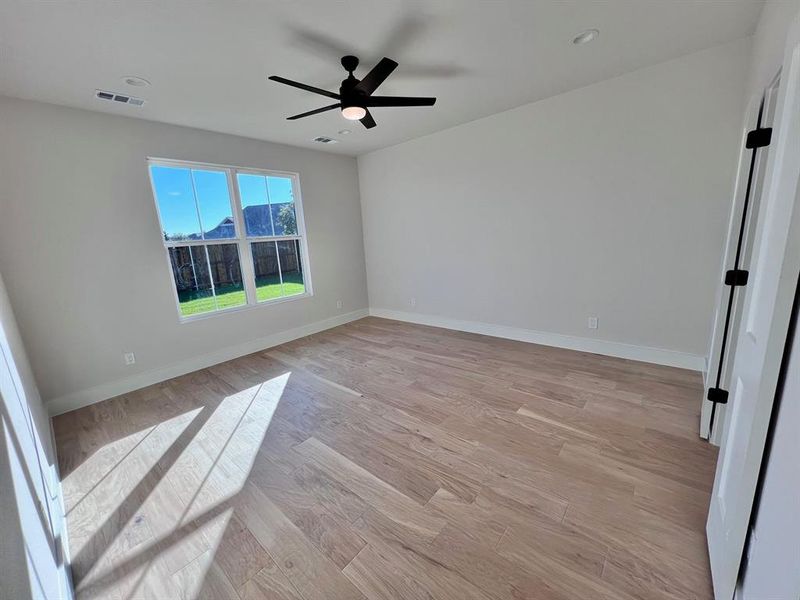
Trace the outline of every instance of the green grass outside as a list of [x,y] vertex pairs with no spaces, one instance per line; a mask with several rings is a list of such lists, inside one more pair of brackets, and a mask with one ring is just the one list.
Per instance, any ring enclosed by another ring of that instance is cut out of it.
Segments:
[[[216,302],[210,291],[204,292],[197,292],[191,291],[179,293],[180,312],[184,316],[188,316],[205,313],[246,304],[246,295],[242,285],[234,286],[225,286],[217,288]],[[283,290],[278,276],[261,277],[256,279],[256,293],[258,302],[288,296],[305,293],[305,287],[300,272],[284,274]]]
[[260,278],[256,278],[256,285],[257,299],[259,302],[284,296],[290,296],[305,293],[305,288],[301,273],[295,271],[283,275],[283,293],[281,293],[280,279],[276,276]]

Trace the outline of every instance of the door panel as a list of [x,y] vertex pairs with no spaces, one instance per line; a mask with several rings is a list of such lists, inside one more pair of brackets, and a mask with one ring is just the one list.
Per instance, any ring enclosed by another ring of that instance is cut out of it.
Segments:
[[0,598],[31,598],[49,600],[72,597],[62,550],[64,535],[59,486],[55,468],[55,457],[49,444],[49,419],[44,411],[16,325],[3,282],[0,276],[0,494],[0,513],[6,553],[0,561]]
[[746,536],[786,339],[800,267],[800,15],[789,30],[771,149],[767,165],[764,198],[757,215],[758,225],[755,233],[752,284],[745,287],[744,301],[745,327],[736,342],[736,351],[730,380],[734,382],[735,392],[729,396],[728,415],[721,446],[707,524],[707,535],[715,595],[718,600],[729,600],[733,597]]
[[[731,392],[730,379],[736,351],[736,342],[743,318],[743,289],[737,288],[733,293],[729,328],[725,328],[729,297],[732,288],[725,286],[721,275],[710,355],[708,375],[704,392],[700,426],[701,437],[706,437],[714,444],[719,445],[726,418],[726,406],[719,403],[712,414],[712,404],[707,399],[708,388],[716,386]],[[747,196],[751,157],[753,151],[745,148],[745,136],[743,136],[734,202],[730,221],[722,272],[735,268],[737,248],[740,254],[739,268],[752,272],[751,266],[754,242],[758,224],[759,212],[764,189],[766,169],[771,146],[762,147],[757,150],[749,196]],[[779,88],[779,79],[776,78],[759,101],[748,111],[747,130],[773,127]]]

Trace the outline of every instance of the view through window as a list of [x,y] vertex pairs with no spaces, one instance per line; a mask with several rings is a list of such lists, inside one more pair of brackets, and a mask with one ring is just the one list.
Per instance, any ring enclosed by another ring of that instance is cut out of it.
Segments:
[[306,249],[298,180],[295,174],[169,161],[149,160],[149,170],[164,243],[168,257],[181,318],[186,319],[197,315],[294,297],[311,295],[306,266]]

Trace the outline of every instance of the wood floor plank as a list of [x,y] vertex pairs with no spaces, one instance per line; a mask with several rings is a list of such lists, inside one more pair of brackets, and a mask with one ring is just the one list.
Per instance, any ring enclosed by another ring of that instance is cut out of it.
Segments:
[[424,511],[421,505],[398,491],[382,480],[314,438],[310,438],[294,448],[311,460],[330,477],[337,480],[356,494],[377,510],[398,523],[432,537],[439,533],[445,523],[442,519]]
[[181,590],[180,600],[240,600],[239,595],[219,565],[214,559],[214,550],[208,550],[173,575],[172,579],[177,589]]
[[497,552],[503,556],[512,557],[518,561],[526,564],[532,560],[546,559],[546,565],[574,574],[580,574],[585,581],[594,581],[602,576],[608,551],[607,547],[568,525],[552,523],[542,520],[534,524],[517,523],[508,527],[496,546]]
[[249,483],[237,499],[237,508],[241,511],[242,519],[258,541],[269,553],[281,571],[297,590],[305,600],[353,600],[363,598],[362,594],[342,574],[336,565],[321,554],[294,524],[254,485]]
[[[431,438],[426,438],[402,426],[382,420],[375,423],[354,421],[328,432],[316,432],[317,437],[355,462],[369,468],[361,463],[361,458],[371,456],[376,448],[380,448],[381,477],[400,491],[424,504],[442,486],[460,497],[470,500],[475,496],[487,474],[485,469],[471,468],[474,464],[465,459],[474,448],[472,444],[461,442],[470,449],[464,454],[437,447]],[[383,477],[389,470],[389,465],[394,465],[401,473],[391,478]],[[411,477],[416,486],[405,486],[405,477]],[[400,481],[401,485],[395,485],[394,481]],[[427,446],[418,451],[419,446]]]
[[262,569],[254,576],[245,583],[238,591],[241,600],[303,600],[295,588],[288,579],[280,570],[274,562],[270,561],[270,564]]
[[276,350],[264,353],[268,357],[273,358],[296,369],[298,368],[302,369],[311,376],[325,384],[332,386],[339,390],[359,397],[363,396],[362,393],[332,381],[304,368],[301,361],[296,360],[292,356]]
[[[553,558],[549,552],[545,552],[529,543],[530,538],[524,539],[514,530],[510,528],[497,546],[498,553],[523,567],[528,573],[544,579],[551,588],[564,598],[593,598],[609,600],[634,600],[635,596],[630,595],[621,588],[610,584],[594,572],[586,572],[583,568],[573,569],[562,562]],[[595,558],[587,558],[592,564]],[[528,597],[536,597],[534,592]],[[585,567],[586,559],[581,561]]]
[[318,504],[334,515],[347,522],[351,523],[364,513],[370,505],[358,495],[324,472],[309,462],[303,465],[294,472],[293,476],[298,483],[305,491],[313,496]]
[[679,527],[666,519],[617,500],[605,501],[599,499],[590,506],[576,507],[570,504],[564,518],[564,522],[587,535],[604,542],[613,548],[623,548],[635,554],[643,563],[657,565],[666,562],[681,566],[684,579],[707,579],[708,573],[707,552],[703,532]]
[[[326,501],[321,502],[302,485],[303,480],[300,473],[287,475],[277,469],[271,468],[269,463],[263,462],[253,468],[250,479],[303,533],[317,548],[324,555],[340,568],[344,568],[363,547],[365,543],[349,525],[349,521],[328,510]],[[308,473],[309,469],[302,467],[298,471]]]
[[712,598],[704,528],[717,451],[697,437],[702,382],[698,374],[684,370],[370,317],[173,379],[56,417],[54,425],[78,599],[116,600],[135,598],[200,598],[256,600],[380,599],[425,600],[708,599]]
[[439,489],[426,506],[436,511],[447,521],[458,525],[484,540],[490,546],[496,546],[508,527],[508,521],[498,514],[483,510],[477,503],[477,499],[471,502],[467,502],[444,489]]
[[546,577],[532,572],[528,569],[519,567],[512,561],[496,552],[495,548],[487,545],[481,540],[473,537],[454,526],[448,525],[436,539],[426,553],[431,559],[441,563],[457,573],[481,589],[488,595],[499,600],[565,599],[590,596],[569,595],[561,590],[558,580],[564,575],[560,573],[551,573],[552,581]]
[[697,486],[690,482],[678,481],[655,472],[633,462],[615,460],[615,458],[598,452],[596,448],[589,448],[568,442],[564,445],[558,457],[569,466],[564,467],[576,471],[584,469],[592,469],[601,477],[605,479],[609,486],[623,486],[632,490],[637,486],[652,486],[663,489],[685,491],[688,495],[693,491],[707,500],[709,496],[704,485]]
[[406,549],[398,551],[385,544],[374,544],[366,547],[342,572],[359,587],[366,597],[372,600],[428,600],[432,598],[439,600],[488,600],[487,596],[476,587],[463,578],[434,561],[427,560]]
[[641,597],[676,600],[690,598],[712,598],[713,594],[710,579],[704,574],[708,567],[707,562],[700,558],[699,569],[697,563],[688,568],[684,561],[674,560],[669,555],[661,557],[657,560],[648,560],[642,555],[628,549],[617,547],[610,549],[603,572],[603,580],[617,588],[637,598]]
[[236,589],[240,588],[260,571],[272,563],[272,559],[266,551],[258,542],[251,532],[238,516],[233,515],[226,525],[225,531],[215,553],[215,561],[231,583]]
[[[377,443],[371,435],[354,431],[352,425],[336,427],[330,430],[320,429],[314,432],[315,438],[339,454],[371,473],[380,473],[379,478],[404,495],[421,504],[426,503],[441,485],[435,473],[421,469],[419,465],[410,465],[397,457],[397,448],[393,453],[389,439],[382,444]],[[419,455],[420,464],[426,457]]]

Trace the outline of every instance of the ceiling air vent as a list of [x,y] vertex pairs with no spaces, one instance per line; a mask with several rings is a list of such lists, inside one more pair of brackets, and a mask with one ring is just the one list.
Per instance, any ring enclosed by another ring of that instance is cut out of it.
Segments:
[[332,138],[327,137],[323,136],[320,136],[313,139],[314,143],[315,142],[326,144],[330,144],[337,143],[338,141]]
[[127,95],[128,94],[122,94],[101,90],[96,90],[96,98],[109,101],[117,102],[123,104],[129,104],[135,106],[142,106],[145,102],[145,100]]

